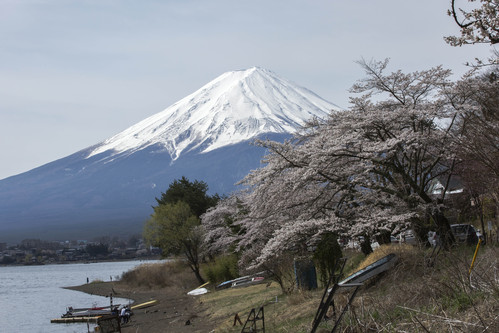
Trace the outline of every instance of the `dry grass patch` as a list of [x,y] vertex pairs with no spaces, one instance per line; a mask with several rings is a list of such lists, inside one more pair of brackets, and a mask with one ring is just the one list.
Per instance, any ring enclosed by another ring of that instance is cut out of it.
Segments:
[[[488,246],[480,249],[471,277],[468,272],[474,249],[469,247],[454,248],[450,253],[442,251],[435,259],[432,266],[428,266],[428,259],[433,250],[406,245],[393,244],[379,248],[364,260],[357,253],[350,253],[352,266],[347,268],[352,273],[391,253],[395,253],[398,258],[396,266],[365,284],[359,291],[352,305],[344,317],[339,332],[499,332],[499,251],[498,247]],[[288,295],[282,294],[282,290],[275,281],[269,286],[264,284],[213,291],[198,298],[207,309],[206,314],[211,322],[217,323],[216,333],[241,332],[241,325],[233,326],[236,312],[244,324],[251,309],[264,305],[266,332],[310,332],[312,322],[324,290],[306,291],[296,290]],[[124,274],[121,283],[143,288],[173,288],[192,289],[198,286],[193,274],[183,263],[169,262],[158,264],[147,264]],[[336,309],[340,310],[346,304],[349,294],[344,291],[337,293],[334,298]],[[322,322],[318,332],[330,332],[335,321]]]
[[[470,280],[468,271],[474,248],[457,248],[450,252],[440,253],[431,267],[427,265],[427,259],[433,250],[402,244],[394,244],[381,247],[352,269],[352,273],[391,253],[395,253],[398,258],[396,266],[365,284],[360,290],[352,305],[346,313],[338,332],[499,332],[499,284],[498,249],[493,247],[481,248]],[[216,333],[241,332],[241,326],[233,326],[235,313],[238,313],[244,324],[252,307],[257,309],[264,304],[266,330],[270,332],[309,332],[312,326],[312,322],[324,290],[308,291],[297,290],[289,295],[283,295],[277,284],[273,282],[270,288],[266,288],[265,284],[243,288],[218,291],[203,296],[202,301],[210,308],[210,318],[219,323]],[[336,294],[334,300],[337,313],[345,306],[349,295],[348,291],[343,290]],[[330,332],[335,320],[322,322],[317,332]],[[272,302],[277,295],[278,303]]]
[[377,248],[374,252],[369,255],[363,260],[361,261],[356,270],[356,271],[364,268],[370,265],[380,259],[392,253],[396,254],[399,259],[403,262],[412,261],[415,259],[420,260],[419,256],[423,254],[423,251],[417,247],[407,244],[384,244]]
[[[414,247],[402,247],[396,244],[378,249],[358,267],[364,267],[390,253],[395,253],[399,258],[396,266],[364,286],[343,321],[341,332],[394,332],[398,331],[417,332],[499,332],[499,322],[497,314],[499,310],[498,291],[498,249],[493,247],[482,248],[478,256],[478,260],[470,278],[468,271],[474,249],[469,247],[458,247],[449,252],[442,252],[437,256],[433,266],[429,267],[425,259],[433,250]],[[344,301],[340,301],[338,305],[343,306]]]
[[231,288],[213,292],[203,296],[202,301],[209,304],[210,308],[210,316],[216,320],[223,319],[231,316],[233,318],[237,312],[242,319],[248,313],[251,308],[258,308],[264,304],[274,300],[282,293],[276,283],[273,283],[268,287],[264,284],[238,288]]
[[209,307],[210,319],[219,324],[216,331],[218,333],[241,332],[242,325],[233,326],[235,313],[238,314],[243,324],[245,323],[252,308],[254,308],[257,312],[262,305],[264,306],[265,326],[267,331],[272,332],[309,332],[311,320],[315,313],[315,309],[318,304],[317,297],[320,299],[319,292],[296,292],[290,295],[283,295],[281,289],[274,281],[270,286],[262,284],[239,288],[231,288],[210,293],[202,297],[202,302]]
[[151,263],[143,264],[123,274],[119,283],[125,284],[131,287],[136,287],[148,289],[161,288],[179,288],[186,289],[191,288],[197,284],[196,280],[193,274],[182,261],[173,260],[159,263]]

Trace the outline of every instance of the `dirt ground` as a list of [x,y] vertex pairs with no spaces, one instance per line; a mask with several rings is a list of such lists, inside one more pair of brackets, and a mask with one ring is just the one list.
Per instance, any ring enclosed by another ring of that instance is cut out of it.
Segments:
[[114,297],[126,298],[134,300],[134,304],[138,304],[152,300],[158,300],[159,303],[150,307],[143,309],[134,310],[130,322],[122,326],[122,333],[154,333],[158,332],[177,333],[208,333],[214,331],[215,325],[209,321],[206,309],[196,296],[188,296],[185,291],[171,288],[167,288],[156,290],[142,290],[132,289],[120,283],[110,282],[96,282],[93,283],[67,288],[95,295],[107,296],[112,293]]

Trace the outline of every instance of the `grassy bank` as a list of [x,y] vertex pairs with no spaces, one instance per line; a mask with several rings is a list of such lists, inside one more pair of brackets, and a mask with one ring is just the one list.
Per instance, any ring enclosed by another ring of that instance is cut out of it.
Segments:
[[[398,261],[396,266],[376,279],[367,283],[362,287],[349,310],[343,318],[340,332],[499,332],[499,268],[497,247],[485,247],[480,250],[470,278],[468,273],[474,249],[467,247],[456,248],[450,252],[441,252],[435,257],[431,249],[423,249],[412,246],[393,245],[380,248],[365,259],[359,253],[349,253],[349,261],[356,264],[349,266],[349,270],[353,271],[366,266],[389,253],[397,253]],[[267,332],[309,332],[323,292],[322,287],[314,291],[296,291],[288,295],[283,294],[276,282],[241,288],[234,288],[211,292],[199,298],[207,310],[203,315],[209,321],[217,325],[216,332],[241,332],[241,325],[233,326],[236,313],[245,322],[251,309],[264,306],[265,324]],[[172,288],[181,281],[185,282],[192,273],[177,265],[169,264],[177,273],[171,283]],[[335,305],[338,310],[346,304],[348,293],[343,292],[335,295]],[[334,321],[322,322],[318,332],[330,332]],[[142,278],[151,278],[152,274],[149,270]],[[149,287],[154,288],[154,284],[150,282]]]

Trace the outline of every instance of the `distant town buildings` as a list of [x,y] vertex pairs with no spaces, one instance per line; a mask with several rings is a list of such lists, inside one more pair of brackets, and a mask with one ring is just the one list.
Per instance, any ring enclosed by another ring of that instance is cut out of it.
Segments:
[[151,257],[158,257],[161,253],[160,249],[146,246],[141,238],[132,238],[126,241],[105,237],[101,240],[90,242],[86,240],[68,241],[43,241],[39,239],[25,239],[20,244],[13,246],[9,246],[5,243],[0,243],[0,265],[18,265],[49,264],[73,262],[105,261],[110,260],[122,260]]

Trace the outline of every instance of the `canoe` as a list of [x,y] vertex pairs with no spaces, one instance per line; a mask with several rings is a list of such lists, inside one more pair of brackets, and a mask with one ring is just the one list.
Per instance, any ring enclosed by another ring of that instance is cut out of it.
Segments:
[[251,276],[247,275],[249,276],[245,276],[223,282],[216,286],[216,289],[221,289],[228,288],[234,286],[243,282],[249,281],[251,278]]
[[86,322],[93,323],[97,323],[98,321],[102,316],[97,316],[93,317],[65,317],[61,318],[51,319],[51,323],[66,323],[64,324],[71,323],[79,323]]
[[236,287],[244,285],[258,283],[263,281],[264,279],[263,274],[264,276],[265,272],[260,272],[253,275],[250,275],[237,278],[232,280],[226,281],[221,283],[215,287],[217,290],[222,289],[233,287]]
[[130,309],[133,310],[146,308],[157,304],[160,302],[157,300],[152,300],[147,302],[146,302],[131,306]]
[[96,306],[88,308],[77,308],[69,307],[66,312],[71,312],[69,313],[75,312],[91,310],[100,310],[111,309],[111,307],[116,308],[120,307],[121,304],[113,304],[115,305],[99,306],[101,307]]
[[254,277],[250,279],[247,279],[235,282],[232,283],[232,287],[238,287],[256,284],[262,283],[264,279],[264,277]]

